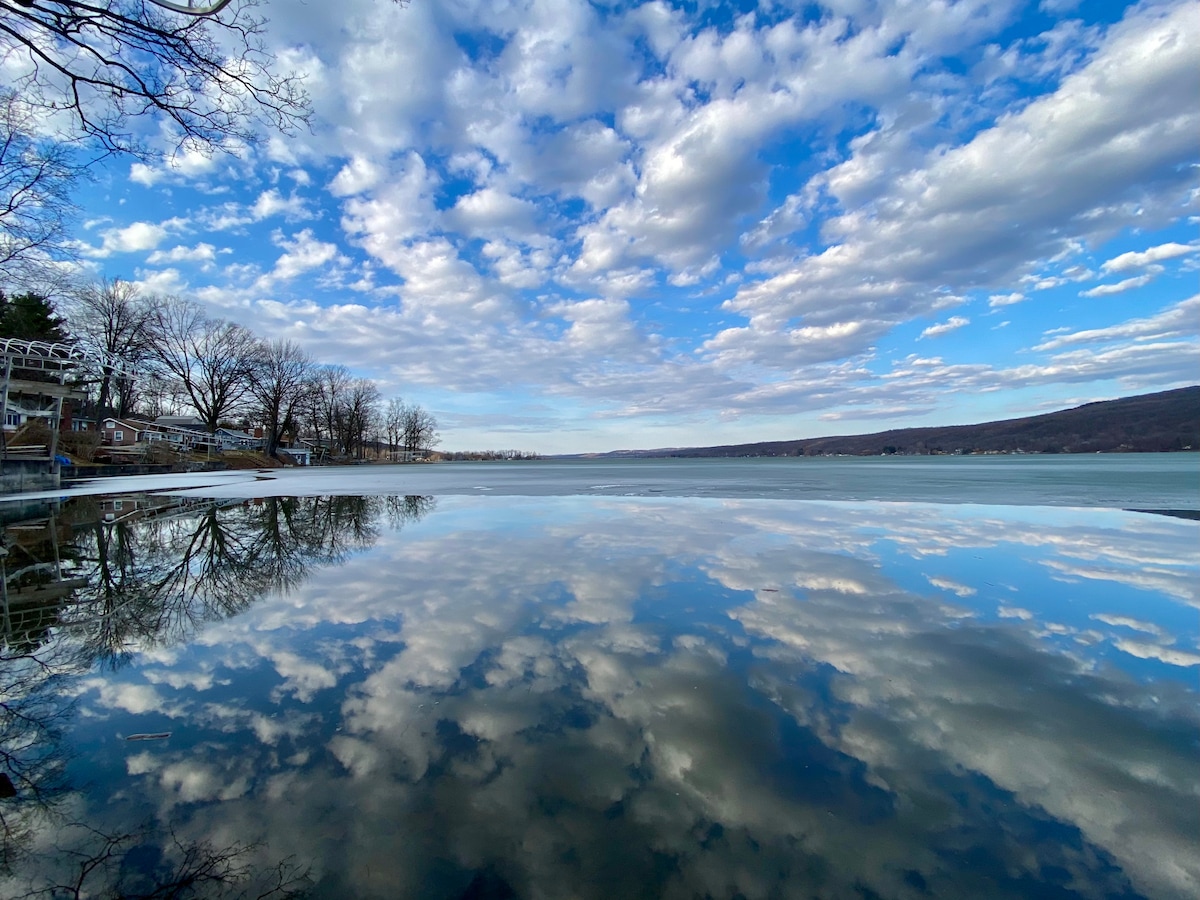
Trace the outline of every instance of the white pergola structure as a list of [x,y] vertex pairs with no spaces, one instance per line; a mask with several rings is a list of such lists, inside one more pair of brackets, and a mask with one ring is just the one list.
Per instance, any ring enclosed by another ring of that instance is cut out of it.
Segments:
[[45,446],[9,447],[0,429],[0,458],[47,462],[49,471],[57,471],[56,458],[58,437],[64,401],[68,399],[83,399],[87,393],[77,385],[68,383],[68,379],[86,366],[93,369],[101,368],[115,377],[129,377],[132,373],[126,361],[116,356],[95,357],[75,345],[7,338],[0,340],[0,364],[3,370],[0,405],[7,420],[10,409],[17,409],[27,417],[46,419],[50,434],[49,444]]

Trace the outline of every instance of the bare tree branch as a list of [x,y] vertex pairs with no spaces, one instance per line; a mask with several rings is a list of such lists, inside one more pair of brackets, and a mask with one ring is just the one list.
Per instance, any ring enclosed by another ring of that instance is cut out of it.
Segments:
[[145,140],[136,130],[135,120],[145,115],[166,122],[176,148],[209,152],[255,141],[261,124],[287,133],[309,123],[308,99],[296,73],[275,74],[275,60],[262,43],[264,20],[251,14],[256,0],[244,0],[215,17],[184,16],[137,0],[0,0],[0,57],[16,75],[13,86],[26,104],[59,123],[63,138],[83,137],[105,151],[147,156]]
[[37,138],[30,114],[13,91],[0,91],[0,276],[8,286],[20,289],[44,289],[58,280],[56,263],[71,256],[66,246],[67,228],[76,210],[71,198],[71,188],[83,170],[75,164],[69,146]]
[[72,292],[66,303],[67,319],[73,339],[92,353],[94,361],[87,368],[98,389],[95,422],[97,429],[109,411],[110,395],[115,383],[119,401],[116,412],[121,416],[129,411],[126,407],[132,397],[131,387],[116,369],[112,357],[118,357],[133,365],[149,359],[160,302],[157,297],[142,297],[134,285],[119,278],[86,285]]
[[153,348],[156,359],[169,376],[177,380],[187,394],[193,407],[210,432],[215,432],[221,420],[235,412],[249,395],[262,357],[262,347],[258,339],[245,327],[219,319],[209,318],[198,304],[178,298],[169,298],[159,308],[155,319]]

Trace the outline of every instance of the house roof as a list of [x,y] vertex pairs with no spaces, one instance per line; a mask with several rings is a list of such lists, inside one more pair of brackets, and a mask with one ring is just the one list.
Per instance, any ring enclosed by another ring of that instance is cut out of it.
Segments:
[[113,416],[106,416],[103,421],[108,422],[110,421],[135,430],[144,430],[155,424],[149,420],[135,417],[128,417],[120,418]]
[[154,419],[154,424],[192,430],[205,428],[205,422],[194,416],[160,416]]
[[241,440],[256,441],[264,440],[246,432],[228,428],[222,427],[217,429],[218,434]]

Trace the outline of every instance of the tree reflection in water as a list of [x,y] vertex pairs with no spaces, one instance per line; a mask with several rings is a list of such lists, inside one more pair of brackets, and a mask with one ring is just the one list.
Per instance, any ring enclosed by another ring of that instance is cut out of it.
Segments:
[[[0,563],[3,617],[0,645],[0,880],[14,872],[19,861],[25,871],[74,870],[74,877],[55,885],[30,883],[25,896],[292,897],[305,886],[305,871],[287,859],[267,872],[252,872],[246,861],[256,845],[239,843],[223,846],[181,841],[150,826],[110,835],[71,821],[63,732],[76,710],[62,682],[97,667],[119,667],[136,652],[181,644],[205,624],[237,615],[271,593],[297,588],[315,569],[338,565],[375,544],[381,519],[397,530],[433,510],[433,497],[268,497],[246,502],[198,502],[158,497],[98,501],[86,498],[31,513],[27,508],[4,526]],[[42,829],[52,829],[65,838],[54,850],[35,849]],[[136,867],[125,864],[135,853],[142,860]],[[32,862],[34,852],[56,857]]]

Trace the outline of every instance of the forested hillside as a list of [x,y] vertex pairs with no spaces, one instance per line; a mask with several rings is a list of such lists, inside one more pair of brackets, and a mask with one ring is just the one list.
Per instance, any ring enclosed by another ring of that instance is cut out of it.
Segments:
[[864,435],[840,436],[695,448],[614,452],[604,456],[685,457],[710,457],[926,454],[1038,452],[1042,453],[1149,452],[1200,450],[1200,385],[1175,390],[1093,403],[1043,415],[964,426],[909,428]]

